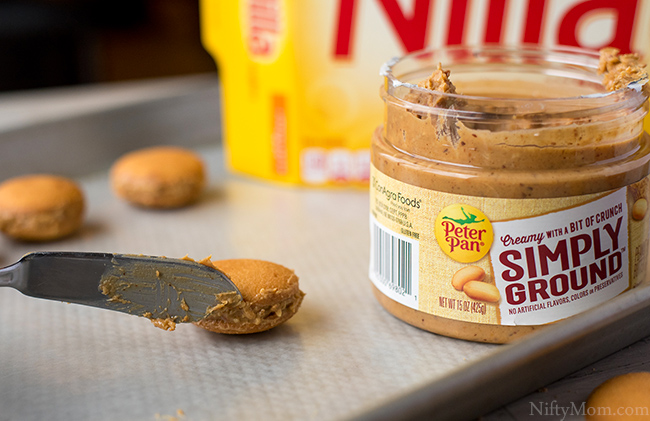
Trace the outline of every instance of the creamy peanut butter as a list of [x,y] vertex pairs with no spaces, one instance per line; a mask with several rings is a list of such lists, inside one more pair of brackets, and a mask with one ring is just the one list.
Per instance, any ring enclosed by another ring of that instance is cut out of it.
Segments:
[[[100,292],[109,298],[107,300],[124,311],[150,319],[155,326],[167,330],[174,330],[177,323],[197,322],[209,314],[208,310],[222,303],[219,283],[211,281],[211,272],[197,269],[203,266],[175,264],[174,260],[161,257],[147,258],[141,256],[115,255],[111,266],[103,273],[99,286]],[[213,268],[209,257],[195,263]],[[231,297],[240,297],[237,291],[229,292]],[[179,260],[196,262],[192,259],[186,256]],[[224,275],[215,270],[216,274]]]
[[[371,201],[372,241],[371,276],[379,302],[399,318],[424,329],[454,337],[487,342],[505,342],[550,323],[596,306],[644,280],[647,272],[648,224],[643,201],[647,200],[650,153],[649,139],[643,130],[643,119],[647,112],[647,91],[626,89],[630,82],[648,77],[635,57],[604,53],[601,60],[594,54],[498,49],[468,51],[459,47],[407,57],[385,68],[385,122],[374,134],[372,148]],[[470,282],[471,291],[458,291],[450,284],[455,272],[474,264],[487,274],[484,280]],[[434,69],[424,81],[416,81],[429,65]],[[631,208],[640,209],[641,218],[636,220]]]
[[169,317],[165,318],[154,318],[152,312],[145,312],[142,316],[146,318],[150,319],[154,326],[167,331],[174,331],[176,328],[176,318]]
[[210,257],[197,261],[186,256],[180,259],[209,267],[216,271],[197,270],[202,266],[182,264],[178,260],[163,258],[141,258],[137,256],[115,255],[112,266],[106,269],[100,281],[99,289],[117,309],[147,318],[158,328],[173,331],[178,323],[194,323],[203,328],[222,333],[251,333],[264,331],[283,323],[294,315],[301,304],[304,294],[299,288],[298,278],[293,271],[275,263],[249,259],[236,259],[212,262]]
[[[258,326],[271,315],[278,318],[282,318],[284,312],[294,313],[296,309],[295,307],[298,302],[296,295],[292,295],[269,306],[265,306],[261,308],[254,308],[254,304],[242,300],[230,293],[217,294],[217,298],[220,303],[208,309],[206,315],[206,319],[221,320],[236,324],[245,323],[249,323]],[[299,294],[301,299],[303,294]]]
[[[456,94],[456,87],[449,78],[450,72],[449,70],[444,70],[441,63],[438,63],[437,69],[427,78],[417,83],[418,87],[426,89],[429,91],[443,93]],[[416,94],[410,96],[410,100],[416,103],[441,108],[450,108],[454,103],[453,98],[441,95],[420,95]]]
[[216,268],[228,274],[240,290],[242,299],[227,293],[221,294],[217,296],[220,303],[208,309],[205,318],[197,323],[200,327],[220,333],[237,334],[243,334],[261,332],[276,326],[291,318],[297,311],[301,304],[305,294],[299,289],[298,278],[293,271],[280,265],[269,262],[257,260],[224,260],[212,262]]

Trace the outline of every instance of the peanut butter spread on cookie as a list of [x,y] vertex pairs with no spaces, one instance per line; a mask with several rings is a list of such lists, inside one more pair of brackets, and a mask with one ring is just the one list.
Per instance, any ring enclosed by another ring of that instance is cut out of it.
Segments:
[[[101,277],[99,289],[115,305],[125,307],[129,313],[139,315],[149,319],[158,328],[174,331],[177,323],[192,322],[203,328],[222,333],[252,333],[267,330],[284,322],[294,315],[300,305],[304,295],[298,286],[298,278],[293,271],[275,263],[249,259],[236,259],[212,262],[210,257],[197,261],[187,256],[180,259],[193,262],[215,269],[234,283],[238,291],[218,293],[206,283],[192,281],[195,275],[191,266],[179,265],[173,269],[142,260],[138,261],[114,260],[115,266]],[[138,292],[143,290],[169,297],[176,295],[175,299],[168,298],[157,311],[143,306]],[[187,294],[198,294],[208,298],[198,307],[192,303]]]
[[[179,265],[173,268],[161,264],[166,258],[162,258],[150,262],[145,259],[140,260],[136,259],[132,260],[117,256],[113,260],[113,266],[102,275],[99,286],[100,293],[108,297],[109,302],[128,311],[130,313],[150,319],[156,327],[166,330],[175,330],[176,324],[192,322],[200,319],[209,305],[205,303],[203,308],[191,309],[188,303],[187,294],[202,294],[208,297],[207,302],[212,301],[208,298],[213,296],[214,290],[209,283],[196,282],[196,274],[192,266]],[[150,301],[146,306],[140,301],[144,298],[139,291],[148,291]],[[209,257],[197,262],[206,266],[214,268]],[[186,256],[179,260],[196,261]],[[211,303],[219,303],[216,297]],[[152,306],[156,306],[157,310],[152,310]]]
[[195,324],[207,329],[224,333],[253,333],[267,330],[285,321],[296,313],[305,294],[298,288],[298,278],[291,270],[284,267],[270,262],[248,259],[234,259],[211,262],[215,268],[227,274],[240,291],[242,299],[233,294],[225,293],[217,295],[218,304],[207,310],[205,318]]
[[[269,306],[256,306],[244,300],[238,299],[234,293],[225,293],[217,295],[217,299],[221,303],[207,310],[206,319],[221,319],[235,324],[242,323],[250,323],[256,326],[261,325],[264,320],[271,316],[281,318],[284,311],[291,310],[291,307],[297,302],[296,297],[292,296],[282,300]],[[278,291],[274,289],[261,292],[273,296]]]

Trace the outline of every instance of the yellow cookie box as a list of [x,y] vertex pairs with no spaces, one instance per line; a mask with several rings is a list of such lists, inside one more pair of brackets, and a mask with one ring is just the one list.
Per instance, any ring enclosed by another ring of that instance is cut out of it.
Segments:
[[424,48],[455,44],[505,43],[510,44],[533,43],[547,46],[568,45],[597,49],[613,45],[624,52],[635,51],[647,58],[650,48],[650,12],[650,0],[524,0],[520,1],[418,0],[200,0],[202,40],[205,47],[216,60],[222,85],[223,132],[228,166],[233,172],[284,183],[318,186],[352,185],[367,186],[369,174],[369,149],[371,134],[383,117],[383,103],[379,97],[381,65],[391,58]]

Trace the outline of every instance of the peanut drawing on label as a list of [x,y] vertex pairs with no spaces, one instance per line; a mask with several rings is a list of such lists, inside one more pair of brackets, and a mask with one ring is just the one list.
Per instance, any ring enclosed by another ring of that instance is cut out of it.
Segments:
[[485,271],[480,267],[471,265],[462,268],[455,273],[452,278],[452,286],[457,290],[462,291],[470,298],[480,301],[495,303],[500,300],[500,294],[498,289],[494,285],[484,282],[486,275]]
[[635,220],[641,221],[644,218],[647,211],[648,204],[646,199],[645,198],[641,198],[637,200],[636,200],[632,207],[632,212],[631,210],[632,218]]

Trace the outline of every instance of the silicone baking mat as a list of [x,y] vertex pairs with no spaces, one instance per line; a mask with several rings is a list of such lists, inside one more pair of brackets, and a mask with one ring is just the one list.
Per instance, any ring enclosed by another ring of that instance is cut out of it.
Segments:
[[[169,95],[169,101],[158,100],[32,125],[0,134],[0,167],[8,161],[3,174],[45,170],[71,175],[81,183],[89,203],[84,228],[76,236],[49,244],[24,244],[0,238],[0,265],[8,265],[29,251],[52,250],[136,253],[174,257],[253,258],[273,261],[294,269],[306,294],[301,310],[288,323],[268,332],[246,336],[218,335],[190,325],[181,325],[172,333],[155,328],[148,320],[119,313],[26,297],[8,287],[0,290],[0,420],[168,420],[263,419],[272,420],[328,420],[401,415],[410,416],[406,403],[420,414],[446,407],[456,408],[449,415],[460,419],[503,403],[569,371],[571,367],[537,366],[534,358],[560,346],[575,345],[571,328],[594,327],[594,320],[585,318],[554,336],[545,335],[517,347],[480,344],[448,338],[421,331],[388,315],[373,298],[368,279],[368,192],[345,189],[323,190],[280,186],[232,176],[224,169],[218,122],[210,115],[218,115],[218,92],[212,84],[200,85],[185,94]],[[110,163],[124,150],[157,143],[185,144],[202,154],[210,172],[210,186],[196,206],[168,211],[136,209],[115,198],[110,189],[107,176]],[[489,403],[478,400],[459,410],[454,395],[504,374],[517,379],[519,369],[529,380],[496,394]],[[566,360],[587,363],[601,355],[597,353]],[[646,333],[636,325],[627,340]],[[647,308],[647,297],[635,297],[642,310]],[[623,341],[610,341],[610,348],[624,346]],[[601,328],[597,336],[608,338]]]

